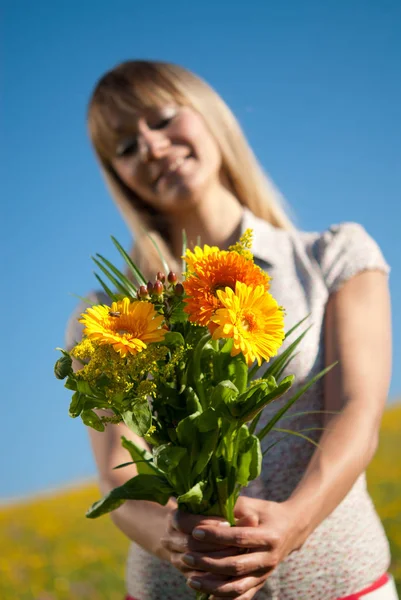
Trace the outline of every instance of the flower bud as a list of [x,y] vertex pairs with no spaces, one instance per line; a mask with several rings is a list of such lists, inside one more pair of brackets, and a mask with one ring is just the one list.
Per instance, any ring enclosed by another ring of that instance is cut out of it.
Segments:
[[177,283],[174,289],[174,292],[176,296],[182,296],[184,293],[184,287],[181,283]]
[[176,283],[178,279],[176,274],[174,272],[170,271],[167,278],[168,278],[168,282],[172,284]]
[[150,296],[153,292],[153,287],[154,287],[152,282],[150,280],[147,284],[147,290]]
[[156,278],[163,283],[164,283],[166,278],[164,273],[160,272],[158,272]]
[[148,290],[146,286],[142,285],[139,287],[138,294],[139,298],[146,298],[148,295]]
[[67,354],[63,354],[57,361],[55,365],[54,370],[55,376],[59,379],[63,379],[67,377],[72,371],[72,361],[71,357]]
[[154,283],[153,288],[153,293],[158,296],[161,296],[163,293],[164,288],[163,283],[159,280],[158,280]]

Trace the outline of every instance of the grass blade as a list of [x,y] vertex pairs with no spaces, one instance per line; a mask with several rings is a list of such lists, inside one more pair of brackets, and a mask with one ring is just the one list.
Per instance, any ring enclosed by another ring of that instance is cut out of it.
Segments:
[[285,339],[291,335],[301,324],[305,322],[305,320],[309,318],[311,314],[312,313],[309,313],[301,320],[292,327],[285,335]]
[[276,424],[281,418],[297,400],[301,396],[316,382],[335,366],[336,362],[327,367],[321,371],[310,380],[304,385],[300,389],[276,414],[267,424],[257,435],[260,440],[271,431]]
[[111,236],[112,241],[123,258],[129,269],[130,269],[139,285],[145,285],[146,287],[147,282],[144,276],[132,260],[128,254],[115,238]]
[[309,326],[279,357],[268,367],[262,376],[262,378],[266,378],[272,374],[277,380],[277,374],[282,370],[283,366],[292,355],[294,351],[311,327]]
[[[187,247],[187,235],[185,229],[183,229],[182,232],[182,257],[184,257],[186,253]],[[182,275],[186,274],[187,268],[187,264],[184,258],[182,258]]]
[[148,231],[143,228],[142,229],[142,230],[146,235],[149,239],[156,250],[157,253],[161,261],[164,270],[166,275],[166,277],[170,270],[170,269],[158,246],[157,244]]
[[299,437],[313,444],[314,446],[319,447],[319,444],[313,440],[308,436],[305,435],[300,432],[293,432],[295,431],[279,428],[273,428],[273,432],[274,431],[281,433],[285,433],[289,435],[293,435],[297,437]]
[[124,285],[129,292],[131,297],[136,297],[137,289],[129,279],[118,269],[109,261],[101,255],[97,253],[96,257],[97,256],[120,281],[122,285]]
[[117,295],[113,292],[111,290],[107,285],[101,278],[98,274],[94,272],[94,274],[97,280],[98,280],[106,294],[109,296],[112,301],[116,301],[118,300]]
[[129,296],[129,294],[123,285],[103,266],[101,262],[96,259],[97,258],[92,257],[92,259],[95,263],[113,284],[120,293],[125,296]]

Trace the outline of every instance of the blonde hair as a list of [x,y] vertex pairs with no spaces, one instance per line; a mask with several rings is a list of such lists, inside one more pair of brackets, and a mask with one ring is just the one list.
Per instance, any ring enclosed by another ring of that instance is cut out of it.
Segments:
[[163,216],[143,201],[118,178],[110,164],[120,133],[129,134],[137,114],[147,107],[159,106],[172,101],[179,105],[190,106],[202,116],[207,127],[217,143],[222,157],[222,169],[229,188],[243,206],[247,207],[258,217],[265,219],[275,227],[289,229],[293,227],[283,207],[283,200],[271,181],[263,172],[249,145],[234,115],[219,95],[202,79],[180,66],[164,62],[148,61],[126,61],[104,75],[97,84],[90,100],[88,112],[88,124],[89,132],[107,184],[112,196],[135,239],[133,257],[147,277],[153,277],[161,266],[159,257],[145,231],[149,232],[172,267],[177,268],[169,244],[169,231]]

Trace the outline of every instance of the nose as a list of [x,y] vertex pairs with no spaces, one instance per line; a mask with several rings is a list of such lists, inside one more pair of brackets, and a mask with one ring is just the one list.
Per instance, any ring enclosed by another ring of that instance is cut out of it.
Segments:
[[145,123],[140,125],[138,139],[138,145],[139,155],[142,161],[146,162],[152,159],[158,159],[163,157],[171,144],[169,138],[160,130],[156,130],[149,128]]

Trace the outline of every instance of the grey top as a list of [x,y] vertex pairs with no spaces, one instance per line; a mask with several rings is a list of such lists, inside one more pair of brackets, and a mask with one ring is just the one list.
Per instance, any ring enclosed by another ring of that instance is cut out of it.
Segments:
[[[321,234],[277,229],[245,210],[241,229],[253,228],[254,234],[253,252],[257,263],[272,276],[271,293],[286,310],[286,330],[310,313],[311,329],[301,344],[300,351],[287,369],[297,377],[295,388],[324,368],[324,339],[323,322],[328,298],[348,280],[362,271],[375,269],[388,273],[389,269],[378,246],[360,224],[348,223],[334,226]],[[348,595],[362,589],[386,572],[390,561],[388,543],[382,527],[366,489],[365,475],[361,475],[347,496],[325,521],[313,532],[301,550],[294,552],[277,567],[255,598],[277,600],[324,600]],[[302,476],[315,448],[307,442],[294,436],[287,436],[265,456],[261,477],[249,485],[243,494],[280,502],[288,498]],[[127,592],[140,600],[188,600],[196,596],[185,584],[184,578],[170,564],[162,563],[132,542],[127,565]],[[294,406],[291,412],[324,410],[323,383],[318,381]],[[285,418],[285,428],[298,430],[322,426],[322,416],[318,414]],[[67,345],[71,345],[82,334],[75,315],[70,321],[67,334]],[[265,410],[261,420],[260,426],[281,407],[285,400],[281,399]],[[279,434],[269,436],[269,443]],[[104,302],[106,297],[99,296],[99,301]],[[318,440],[319,434],[310,434]],[[96,301],[96,293],[91,297]]]

